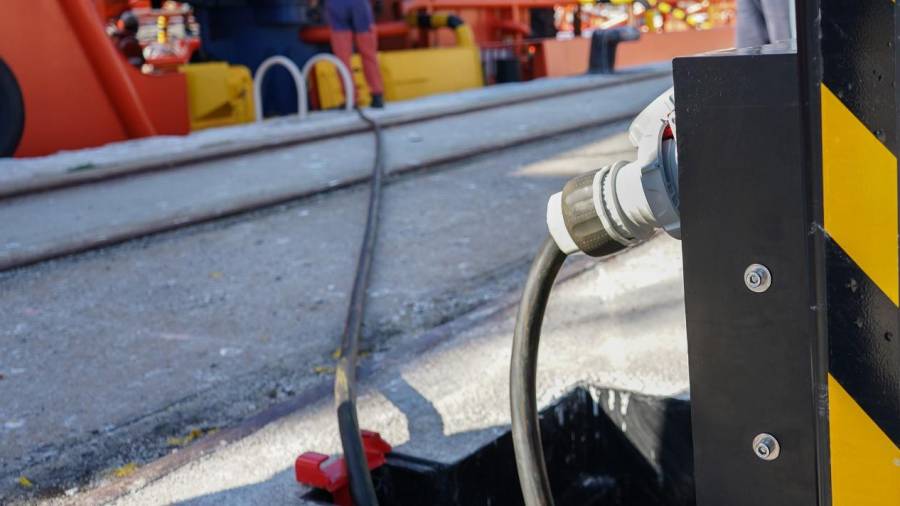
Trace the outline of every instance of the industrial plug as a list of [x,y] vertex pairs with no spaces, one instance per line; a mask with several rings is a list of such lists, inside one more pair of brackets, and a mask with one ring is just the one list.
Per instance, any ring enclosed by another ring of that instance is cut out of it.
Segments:
[[629,127],[629,140],[637,149],[637,158],[633,161],[619,161],[593,172],[577,176],[569,181],[561,191],[550,197],[547,208],[547,223],[551,236],[561,251],[567,255],[581,251],[592,256],[603,256],[650,237],[656,228],[661,228],[674,238],[680,239],[680,218],[678,204],[678,168],[675,135],[674,91],[670,89],[657,98],[639,114]]
[[629,140],[638,149],[635,161],[620,161],[570,180],[561,191],[550,198],[547,208],[547,222],[550,233],[536,254],[525,283],[514,332],[510,368],[510,397],[512,436],[523,497],[527,506],[553,506],[553,499],[541,445],[536,395],[537,358],[543,317],[554,281],[567,256],[580,251],[592,256],[605,256],[650,237],[656,228],[662,228],[673,237],[680,239],[680,223],[678,189],[678,166],[675,138],[674,94],[672,88],[655,100],[636,117],[629,129]]

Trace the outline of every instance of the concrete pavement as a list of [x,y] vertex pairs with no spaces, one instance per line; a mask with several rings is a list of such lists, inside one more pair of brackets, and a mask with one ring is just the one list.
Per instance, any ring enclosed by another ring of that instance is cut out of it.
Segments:
[[[370,127],[355,115],[334,111],[316,111],[304,119],[294,116],[271,118],[262,122],[197,131],[184,136],[160,136],[114,143],[103,146],[25,159],[0,159],[0,197],[48,185],[62,185],[95,180],[110,175],[136,173],[151,167],[171,167],[204,160],[217,156],[239,154],[367,131]],[[564,78],[539,79],[520,83],[509,83],[391,103],[386,109],[369,113],[387,127],[544,98],[549,98],[665,76],[671,73],[670,62],[632,68],[609,75],[587,75]]]
[[[330,188],[345,186],[365,180],[372,167],[372,134],[365,132],[249,154],[244,156],[200,162],[175,169],[136,175],[111,181],[0,200],[0,270],[121,241],[296,198]],[[672,83],[668,74],[636,82],[523,102],[497,109],[485,109],[386,129],[387,172],[396,173],[537,139],[575,129],[632,117]],[[353,113],[347,113],[355,123],[359,121]]]
[[[539,368],[539,398],[544,406],[576,384],[585,383],[660,395],[686,395],[688,381],[679,242],[660,235],[653,241],[598,264],[556,287],[548,310]],[[508,431],[508,362],[515,307],[508,307],[457,333],[449,332],[443,342],[416,359],[381,372],[365,384],[360,402],[361,426],[378,431],[402,453],[449,465]],[[113,504],[125,506],[165,504],[206,505],[296,505],[305,490],[293,481],[292,462],[301,451],[340,452],[340,445],[330,399],[324,400],[266,426],[262,430],[150,483],[131,482],[131,491]],[[601,389],[591,389],[596,399],[626,411],[628,396]],[[89,493],[58,502],[64,504],[95,498]]]
[[[226,428],[268,408],[329,385],[330,356],[338,337],[364,215],[365,188],[352,188],[319,197],[0,275],[0,348],[0,423],[0,497],[19,497],[24,492],[61,491],[115,474],[111,471],[130,462],[139,466],[179,448],[169,443],[192,433]],[[383,231],[376,260],[365,344],[373,368],[415,344],[421,333],[517,291],[532,251],[544,232],[542,202],[570,176],[631,155],[622,124],[592,129],[467,161],[421,177],[405,176],[386,189]],[[330,425],[325,424],[290,444],[291,450],[332,448]],[[667,354],[665,375],[685,379],[677,354]],[[572,373],[581,376],[595,366],[586,356],[573,363]],[[581,319],[597,313],[590,299],[577,299]],[[663,265],[674,276],[681,263],[669,255]],[[16,480],[24,474],[36,484],[24,491]],[[636,362],[626,367],[638,373],[656,368]],[[662,305],[680,315],[677,297]],[[283,461],[276,459],[258,470],[283,468]],[[496,368],[502,366],[502,355],[494,354]],[[488,419],[502,425],[501,413]],[[616,343],[605,351],[620,354]],[[388,432],[395,442],[402,440],[396,432]],[[285,458],[277,446],[270,453]]]

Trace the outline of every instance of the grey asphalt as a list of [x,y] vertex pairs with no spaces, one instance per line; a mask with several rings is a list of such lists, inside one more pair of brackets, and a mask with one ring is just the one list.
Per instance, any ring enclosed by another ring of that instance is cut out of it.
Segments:
[[[341,326],[364,215],[366,188],[355,187],[265,210],[157,236],[0,275],[0,375],[0,498],[63,490],[108,476],[107,471],[132,461],[140,465],[172,451],[168,440],[196,430],[221,429],[329,380],[328,368]],[[385,195],[384,226],[375,266],[365,343],[376,370],[378,358],[402,351],[422,332],[506,297],[519,288],[530,254],[544,233],[544,201],[570,176],[632,154],[624,133],[625,122],[538,142],[459,163],[432,174],[402,177],[390,184]],[[312,439],[294,441],[292,448],[329,448],[330,425],[306,431]],[[397,137],[390,156],[417,156]],[[36,486],[26,491],[16,481],[26,475]],[[372,140],[360,138],[357,150],[367,152]],[[480,131],[487,126],[460,124],[453,128]],[[669,85],[661,80],[648,99]],[[580,363],[573,371],[588,371],[590,364]],[[681,264],[665,257],[673,270]],[[276,155],[265,163],[278,164]]]

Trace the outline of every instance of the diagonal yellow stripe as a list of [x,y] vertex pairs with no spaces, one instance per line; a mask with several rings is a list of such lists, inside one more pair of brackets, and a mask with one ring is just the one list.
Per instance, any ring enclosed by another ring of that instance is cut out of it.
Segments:
[[898,305],[898,284],[900,280],[898,263],[897,159],[824,84],[821,92],[823,161],[824,217],[826,231],[866,273],[894,303]]
[[832,506],[877,506],[900,505],[900,451],[835,379],[829,374],[829,410]]

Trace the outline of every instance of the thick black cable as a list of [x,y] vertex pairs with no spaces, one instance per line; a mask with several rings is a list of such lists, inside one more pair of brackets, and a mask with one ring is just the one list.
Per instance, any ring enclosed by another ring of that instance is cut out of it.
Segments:
[[377,506],[378,502],[362,442],[357,415],[356,400],[356,373],[360,336],[365,313],[366,296],[377,235],[384,173],[384,151],[382,130],[379,123],[366,115],[362,110],[357,109],[359,116],[372,127],[375,138],[375,156],[370,183],[370,193],[366,224],[340,347],[334,385],[335,404],[340,434],[352,498],[355,506]]
[[557,275],[566,258],[566,254],[559,249],[552,237],[548,236],[533,261],[525,285],[516,321],[513,341],[510,374],[510,394],[512,435],[520,484],[526,506],[553,506],[553,500],[542,448],[536,397],[536,375],[539,343],[543,319],[550,292]]

